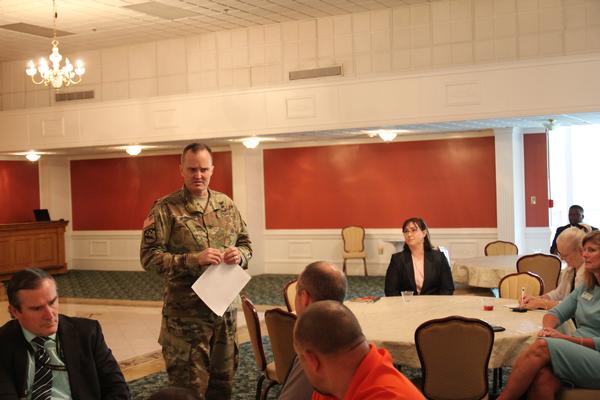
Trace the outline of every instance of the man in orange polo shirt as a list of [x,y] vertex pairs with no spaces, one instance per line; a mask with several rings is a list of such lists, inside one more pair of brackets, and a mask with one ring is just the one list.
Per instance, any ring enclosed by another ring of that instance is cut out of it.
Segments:
[[300,362],[307,377],[314,389],[312,400],[349,400],[424,399],[423,395],[407,378],[394,368],[389,352],[384,349],[378,349],[367,342],[356,318],[346,306],[335,301],[321,301],[310,305],[296,322],[294,333],[294,346]]

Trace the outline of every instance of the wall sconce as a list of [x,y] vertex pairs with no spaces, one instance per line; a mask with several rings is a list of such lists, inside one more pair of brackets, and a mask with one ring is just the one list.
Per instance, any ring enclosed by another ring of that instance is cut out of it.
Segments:
[[42,156],[38,153],[32,150],[25,154],[26,159],[32,162],[38,161],[41,157]]
[[130,146],[126,146],[125,149],[126,153],[132,156],[136,156],[140,154],[143,148],[139,145],[132,145]]

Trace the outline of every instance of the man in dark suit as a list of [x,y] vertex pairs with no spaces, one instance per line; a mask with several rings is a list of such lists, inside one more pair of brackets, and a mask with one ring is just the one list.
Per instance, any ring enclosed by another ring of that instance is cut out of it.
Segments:
[[552,254],[558,255],[557,242],[556,244],[557,239],[564,230],[571,227],[575,227],[582,230],[586,233],[590,232],[598,229],[590,225],[583,223],[584,215],[584,210],[581,206],[577,205],[572,205],[569,209],[569,224],[557,228],[556,232],[551,245],[550,252]]
[[83,318],[71,318],[58,313],[58,296],[55,280],[43,270],[35,269],[26,269],[15,274],[9,282],[7,292],[10,313],[13,319],[0,328],[0,399],[18,399],[47,400],[51,398],[94,399],[130,399],[128,387],[117,363],[105,342],[99,322]]

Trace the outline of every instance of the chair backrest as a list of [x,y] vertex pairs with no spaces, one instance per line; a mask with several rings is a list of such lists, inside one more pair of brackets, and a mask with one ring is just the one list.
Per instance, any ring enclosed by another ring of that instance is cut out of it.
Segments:
[[285,303],[288,311],[291,312],[295,312],[295,300],[296,294],[297,278],[288,282],[284,287],[284,291],[283,291]]
[[451,264],[449,252],[447,247],[442,246],[438,246],[438,250],[442,252],[445,256],[449,264]]
[[523,272],[521,273],[515,273],[504,276],[500,281],[498,286],[500,298],[507,298],[520,300],[521,296],[521,288],[525,288],[525,295],[530,296],[539,296],[543,293],[544,285],[542,279],[536,274],[528,272]]
[[293,331],[296,320],[296,315],[278,308],[265,311],[265,320],[271,345],[276,370],[277,380],[284,383],[285,378],[295,356],[293,344]]
[[481,320],[456,316],[452,316],[444,318],[431,320],[423,323],[415,330],[415,342],[422,369],[423,383],[422,391],[426,398],[442,400],[451,399],[470,399],[477,400],[486,396],[488,392],[488,382],[487,371],[494,340],[494,333],[490,325]]
[[342,236],[344,244],[344,252],[349,253],[360,252],[364,251],[364,245],[365,231],[363,227],[355,226],[347,226],[342,229]]
[[557,287],[561,269],[561,262],[559,258],[553,255],[537,253],[539,254],[526,255],[518,259],[517,264],[517,272],[531,272],[537,274],[542,278],[544,285],[544,293],[551,291]]
[[263,372],[267,367],[267,363],[262,342],[262,338],[259,318],[256,309],[251,301],[246,297],[242,295],[241,297],[242,301],[242,306],[253,351],[258,369]]
[[506,255],[518,255],[518,248],[515,244],[511,242],[498,240],[499,241],[494,241],[487,244],[484,249],[485,256]]

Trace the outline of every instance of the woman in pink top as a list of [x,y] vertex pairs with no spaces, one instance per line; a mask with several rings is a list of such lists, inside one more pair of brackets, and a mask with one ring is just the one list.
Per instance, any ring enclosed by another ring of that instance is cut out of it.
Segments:
[[452,295],[454,291],[454,286],[450,268],[448,261],[442,252],[433,248],[430,241],[428,229],[423,219],[415,217],[406,220],[403,224],[403,231],[405,242],[403,251],[393,254],[386,273],[385,286],[385,296],[398,296],[403,291],[411,291],[415,294],[428,295]]

